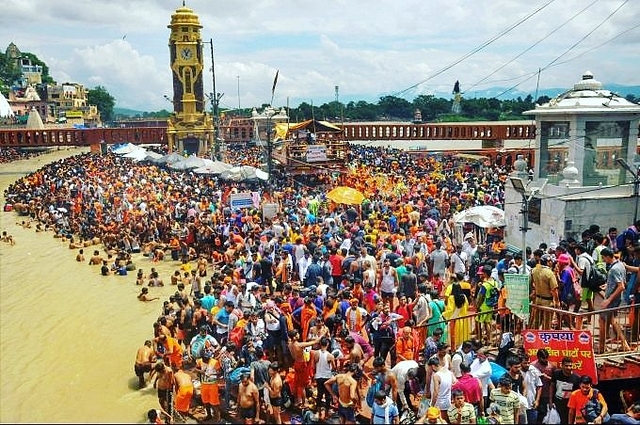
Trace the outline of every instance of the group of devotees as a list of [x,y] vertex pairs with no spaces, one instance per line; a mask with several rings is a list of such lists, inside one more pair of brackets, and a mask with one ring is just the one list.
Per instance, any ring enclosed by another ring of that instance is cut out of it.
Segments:
[[[84,247],[101,244],[87,260],[108,275],[134,270],[131,254],[141,253],[152,265],[170,260],[176,267],[171,277],[139,270],[134,283],[141,286],[140,301],[155,301],[152,287],[172,285],[176,290],[162,305],[152,333],[136,353],[134,369],[141,388],[152,382],[157,391],[159,405],[147,411],[150,423],[166,423],[194,419],[212,424],[224,419],[239,423],[307,423],[338,420],[342,423],[542,423],[552,405],[564,423],[601,423],[610,417],[603,397],[597,418],[588,417],[583,408],[594,393],[591,378],[573,373],[571,357],[554,366],[545,348],[538,351],[535,361],[518,348],[502,351],[497,361],[506,371],[496,379],[488,347],[504,346],[505,336],[527,326],[505,308],[506,294],[501,284],[506,273],[530,273],[532,304],[575,309],[562,298],[566,266],[584,274],[583,253],[604,264],[611,277],[602,292],[611,307],[624,298],[613,263],[621,256],[629,268],[622,275],[639,271],[632,258],[638,230],[618,250],[596,225],[583,233],[583,239],[510,255],[498,228],[481,232],[470,226],[457,241],[452,214],[481,204],[502,207],[509,167],[468,161],[450,155],[418,156],[400,150],[351,145],[345,172],[327,172],[301,180],[277,169],[268,183],[238,182],[136,162],[114,154],[84,154],[51,163],[11,185],[4,194],[16,211],[36,222],[36,230],[49,231],[79,250],[76,260],[84,261]],[[326,197],[327,192],[338,185],[360,190],[365,200],[357,204],[337,203]],[[227,162],[256,166],[261,160],[258,149],[228,150]],[[249,208],[230,208],[230,195],[251,191],[257,203]],[[640,406],[631,405],[622,420],[640,420]],[[259,202],[278,204],[277,211],[265,218]],[[543,314],[533,318],[551,329],[550,318]],[[593,292],[581,300],[591,309]],[[555,323],[572,329],[580,323]],[[614,316],[606,324],[617,330]]]

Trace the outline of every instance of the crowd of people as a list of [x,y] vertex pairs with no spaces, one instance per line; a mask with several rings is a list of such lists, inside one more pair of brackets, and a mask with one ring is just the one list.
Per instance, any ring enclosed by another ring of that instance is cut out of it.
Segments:
[[[584,288],[577,298],[564,288],[574,274],[589,276],[589,266],[604,268],[608,278],[602,289],[607,307],[634,302],[635,287],[627,283],[640,269],[635,253],[640,223],[625,230],[623,242],[611,247],[611,230],[605,238],[595,225],[583,234],[583,241],[566,240],[554,247],[541,246],[531,252],[509,254],[498,228],[490,230],[480,242],[472,230],[456,241],[452,214],[475,205],[503,205],[504,183],[511,169],[493,164],[471,163],[453,156],[416,156],[400,150],[353,145],[349,151],[349,170],[338,176],[328,173],[304,182],[277,171],[268,187],[254,182],[233,183],[208,176],[137,163],[113,154],[85,154],[52,163],[16,182],[4,193],[15,209],[79,249],[100,243],[110,258],[95,252],[88,262],[101,266],[106,274],[134,268],[130,254],[140,253],[152,262],[174,261],[176,272],[165,280],[155,271],[137,273],[141,301],[152,301],[147,287],[175,285],[176,292],[164,302],[153,333],[137,351],[134,369],[142,388],[151,381],[157,389],[159,406],[149,411],[149,421],[178,421],[192,415],[201,421],[218,421],[222,416],[246,423],[268,423],[324,421],[337,415],[342,423],[355,423],[365,417],[372,423],[491,423],[540,423],[552,404],[563,423],[602,423],[608,413],[602,394],[596,394],[601,406],[593,419],[583,408],[593,396],[591,377],[572,373],[570,357],[553,367],[545,350],[539,350],[533,363],[524,351],[504,349],[493,363],[488,347],[500,346],[505,333],[526,326],[505,308],[504,274],[527,272],[532,276],[531,304],[577,309],[584,303],[593,310],[593,297],[600,291]],[[227,205],[232,192],[257,192],[262,200],[277,203],[281,208],[272,218],[263,217],[258,206],[234,210]],[[335,204],[325,197],[330,188],[342,184],[356,188],[366,196],[360,205]],[[545,329],[582,327],[574,320],[541,312],[532,319]],[[255,149],[228,151],[228,163],[253,165],[261,158]],[[613,315],[600,315],[601,328],[612,326],[621,339],[624,335]],[[640,406],[632,405],[623,420],[640,420]],[[507,370],[496,378],[493,364],[500,364]]]
[[33,149],[27,150],[18,148],[6,147],[0,147],[0,163],[7,163],[18,160],[32,158],[46,153],[50,149]]

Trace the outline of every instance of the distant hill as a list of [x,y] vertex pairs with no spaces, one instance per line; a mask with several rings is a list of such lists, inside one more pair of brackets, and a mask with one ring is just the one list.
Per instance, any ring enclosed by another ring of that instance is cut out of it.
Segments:
[[146,112],[144,111],[140,111],[124,108],[114,107],[113,114],[114,112],[114,116],[119,117],[132,117],[141,116]]
[[[466,98],[493,98],[501,94],[509,88],[506,87],[493,87],[482,90],[471,90],[462,95]],[[640,86],[629,86],[617,84],[611,84],[603,83],[603,88],[624,97],[630,94],[640,98]],[[537,97],[546,96],[553,98],[567,91],[570,88],[547,88],[538,90]],[[500,96],[500,99],[515,99],[519,97],[524,98],[530,94],[535,97],[535,91],[522,91],[515,89]],[[436,92],[433,96],[448,99],[452,97],[451,93],[445,92]]]

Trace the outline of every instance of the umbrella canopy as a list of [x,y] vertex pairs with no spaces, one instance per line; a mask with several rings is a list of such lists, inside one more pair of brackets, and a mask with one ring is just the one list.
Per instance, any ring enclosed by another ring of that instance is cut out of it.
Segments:
[[486,205],[484,206],[476,206],[460,212],[454,215],[453,219],[455,223],[473,223],[482,228],[497,227],[501,227],[506,226],[505,213],[504,211],[496,207]]
[[176,162],[168,164],[168,167],[175,170],[188,170],[195,169],[201,167],[205,165],[205,160],[194,155],[192,155],[181,161]]
[[234,167],[229,164],[225,163],[221,161],[212,161],[205,158],[205,165],[201,167],[194,169],[194,173],[199,174],[220,174],[225,171],[229,170]]
[[131,158],[135,161],[138,162],[144,159],[145,159],[148,154],[148,152],[143,148],[139,148],[123,155],[122,156],[127,158]]
[[119,155],[122,155],[130,153],[141,148],[134,144],[130,143],[127,143],[112,147],[112,152]]
[[357,205],[361,204],[364,199],[364,195],[356,189],[350,187],[344,186],[338,186],[326,194],[327,198],[337,203],[349,204],[353,205]]
[[224,171],[220,174],[220,178],[227,180],[237,181],[254,180],[256,179],[267,180],[269,175],[265,172],[254,167],[245,165],[246,166],[238,166]]
[[184,156],[183,156],[176,152],[172,152],[154,161],[155,163],[160,164],[173,164],[173,163],[181,161],[185,159]]
[[142,159],[146,161],[154,162],[159,159],[163,157],[163,155],[159,153],[152,151],[147,151],[146,153],[146,157]]

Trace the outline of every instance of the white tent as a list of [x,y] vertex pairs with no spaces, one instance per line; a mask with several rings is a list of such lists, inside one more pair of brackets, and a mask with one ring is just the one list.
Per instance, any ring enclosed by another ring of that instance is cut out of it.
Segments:
[[143,149],[138,146],[134,144],[130,143],[127,143],[112,147],[112,152],[119,155],[122,155],[130,153],[136,150]]
[[496,207],[490,206],[476,206],[478,207],[473,207],[458,213],[453,216],[453,220],[456,224],[473,223],[482,228],[497,227],[501,227],[506,226],[505,213],[504,211]]
[[143,160],[148,161],[154,162],[154,161],[159,159],[163,157],[163,155],[159,153],[152,151],[147,151],[146,154],[147,154],[145,158],[143,158]]
[[136,163],[145,159],[149,153],[146,149],[142,148],[139,148],[123,155],[123,157],[130,158],[132,158]]
[[201,167],[197,168],[192,171],[197,174],[220,174],[234,167],[229,164],[225,163],[221,161],[213,161],[205,158],[205,165]]
[[13,117],[14,113],[9,104],[7,100],[1,92],[0,94],[0,118],[3,117]]
[[181,161],[185,159],[184,156],[183,156],[176,152],[172,152],[170,153],[152,161],[153,162],[159,164],[173,164],[173,163]]
[[205,165],[205,160],[194,155],[190,155],[190,156],[180,161],[172,163],[168,163],[168,167],[174,170],[189,170],[199,168]]
[[254,167],[244,165],[246,166],[242,166],[234,167],[221,173],[220,178],[227,180],[238,181],[253,180],[257,179],[266,180],[268,179],[268,173]]

